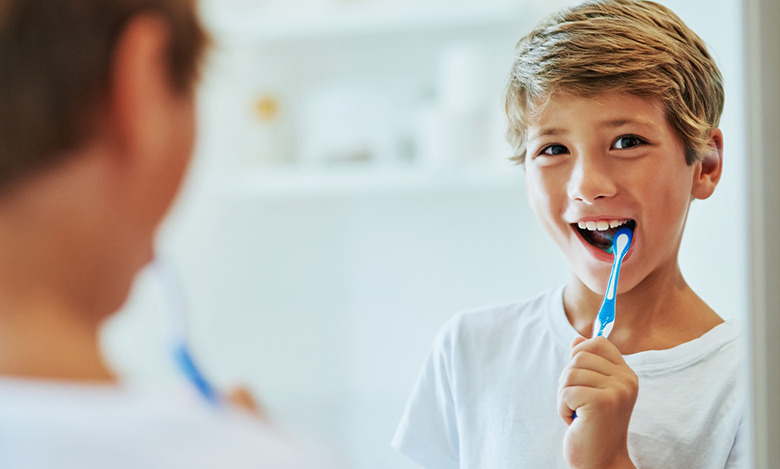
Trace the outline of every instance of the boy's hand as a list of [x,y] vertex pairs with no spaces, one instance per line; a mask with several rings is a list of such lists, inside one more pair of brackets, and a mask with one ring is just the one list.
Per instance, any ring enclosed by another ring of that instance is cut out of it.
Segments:
[[589,339],[579,337],[573,341],[570,362],[563,371],[560,380],[558,398],[560,415],[569,426],[564,439],[564,456],[571,468],[634,468],[629,456],[627,446],[628,427],[638,392],[638,377],[626,363],[617,348],[604,337]]
[[232,405],[252,414],[261,420],[267,423],[269,422],[269,418],[266,409],[256,400],[251,392],[246,388],[242,386],[237,386],[230,389],[224,394],[224,398]]

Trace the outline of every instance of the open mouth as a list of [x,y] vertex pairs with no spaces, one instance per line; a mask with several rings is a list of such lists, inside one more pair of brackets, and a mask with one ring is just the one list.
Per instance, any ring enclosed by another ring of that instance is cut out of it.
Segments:
[[600,221],[590,221],[571,224],[588,243],[598,248],[610,253],[612,252],[613,239],[617,232],[620,228],[627,227],[633,231],[636,226],[636,221],[629,219],[616,219],[618,220]]

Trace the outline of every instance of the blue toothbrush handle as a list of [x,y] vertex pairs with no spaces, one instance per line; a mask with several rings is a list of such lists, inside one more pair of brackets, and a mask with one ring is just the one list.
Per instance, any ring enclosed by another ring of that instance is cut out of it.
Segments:
[[607,338],[611,332],[614,325],[616,308],[615,303],[617,292],[617,287],[622,261],[630,247],[633,236],[632,230],[628,228],[621,228],[615,235],[613,239],[613,249],[614,257],[613,264],[610,275],[603,302],[594,323],[593,334],[594,337],[601,336]]
[[173,357],[179,368],[205,399],[213,405],[217,405],[219,401],[218,393],[215,389],[204,376],[196,365],[189,351],[185,345],[181,344],[173,348]]
[[[594,330],[593,337],[601,336],[608,337],[614,324],[615,316],[615,310],[614,297],[612,300],[605,298],[600,309],[594,324]],[[576,410],[573,414],[573,419],[577,418]]]
[[180,283],[169,265],[157,256],[152,264],[159,278],[167,308],[165,317],[166,321],[166,331],[169,336],[170,351],[174,362],[177,367],[203,398],[212,405],[219,405],[219,396],[216,388],[212,386],[197,366],[187,346],[186,333],[186,320],[187,314],[183,295]]
[[614,299],[610,300],[605,299],[598,314],[596,323],[594,326],[595,331],[594,336],[601,336],[608,337],[614,325],[615,317],[615,306]]
[[[613,249],[614,257],[613,264],[605,294],[602,304],[594,322],[593,333],[593,337],[601,336],[608,338],[614,326],[616,309],[615,302],[617,291],[617,285],[623,258],[626,254],[631,244],[633,236],[633,231],[628,228],[620,228],[613,239]],[[572,415],[575,420],[577,416],[576,410]],[[625,237],[619,242],[621,236]]]

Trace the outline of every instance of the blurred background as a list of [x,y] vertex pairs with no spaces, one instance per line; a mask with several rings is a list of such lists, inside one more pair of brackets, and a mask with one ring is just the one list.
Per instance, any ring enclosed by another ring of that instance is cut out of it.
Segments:
[[[179,274],[187,306],[189,339],[204,371],[219,385],[246,384],[284,426],[335,448],[355,469],[410,469],[416,466],[388,447],[396,425],[436,331],[457,311],[487,303],[524,298],[567,281],[566,261],[534,220],[524,196],[522,168],[509,164],[510,149],[504,140],[502,95],[515,44],[542,16],[572,2],[553,0],[201,0],[201,14],[215,40],[199,93],[199,138],[190,177],[159,238],[159,250]],[[737,0],[665,0],[708,43],[724,73],[727,101],[721,125],[725,135],[725,175],[713,198],[693,204],[679,262],[689,282],[723,317],[747,321],[747,234],[741,2]],[[142,386],[165,386],[179,379],[166,350],[164,327],[166,311],[156,277],[148,270],[141,275],[125,308],[104,327],[103,342],[107,358],[127,382]]]

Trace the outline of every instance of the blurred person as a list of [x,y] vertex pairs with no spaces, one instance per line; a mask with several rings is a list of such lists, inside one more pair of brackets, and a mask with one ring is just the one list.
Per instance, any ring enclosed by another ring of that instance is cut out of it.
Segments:
[[247,393],[220,400],[220,406],[211,405],[199,396],[143,391],[123,385],[102,359],[97,335],[103,322],[124,304],[137,273],[152,260],[155,231],[175,198],[191,158],[195,135],[195,84],[208,39],[197,18],[193,0],[0,0],[0,468],[91,468],[323,468],[336,466],[325,462],[322,450],[294,440],[263,420]]

